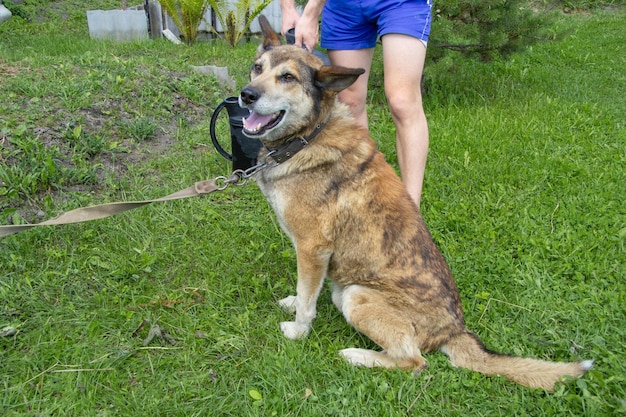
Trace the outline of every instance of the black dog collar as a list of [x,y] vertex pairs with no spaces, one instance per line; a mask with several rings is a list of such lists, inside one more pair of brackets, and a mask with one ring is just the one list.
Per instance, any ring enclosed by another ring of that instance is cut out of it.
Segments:
[[276,148],[272,148],[266,147],[269,153],[268,155],[278,164],[280,164],[288,160],[305,147],[321,132],[328,122],[328,120],[323,123],[318,124],[311,134],[306,138],[301,136],[294,139],[280,147]]

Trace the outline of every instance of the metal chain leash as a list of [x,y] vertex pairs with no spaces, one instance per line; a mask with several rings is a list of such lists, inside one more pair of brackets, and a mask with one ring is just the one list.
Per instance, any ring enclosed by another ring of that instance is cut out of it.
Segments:
[[270,151],[265,156],[262,162],[245,170],[240,169],[234,170],[230,177],[223,176],[219,176],[215,178],[216,183],[219,191],[226,189],[229,185],[238,186],[246,185],[248,180],[261,170],[271,167],[277,166],[278,162],[270,163],[269,164],[268,159],[276,151]]

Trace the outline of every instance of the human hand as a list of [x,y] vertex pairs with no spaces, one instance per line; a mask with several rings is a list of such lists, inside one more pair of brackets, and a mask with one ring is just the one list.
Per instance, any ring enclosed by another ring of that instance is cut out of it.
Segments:
[[300,18],[299,12],[294,8],[286,8],[282,10],[282,23],[281,32],[284,36],[290,28],[295,28],[296,24]]
[[317,44],[319,39],[319,28],[317,19],[311,19],[304,15],[302,15],[295,25],[295,46],[304,46],[310,52],[312,52]]

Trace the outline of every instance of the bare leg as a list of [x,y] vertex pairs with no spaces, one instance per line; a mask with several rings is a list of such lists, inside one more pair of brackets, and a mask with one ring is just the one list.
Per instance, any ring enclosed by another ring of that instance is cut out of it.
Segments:
[[362,68],[366,70],[364,74],[358,77],[355,83],[339,93],[339,97],[340,101],[349,106],[352,113],[358,123],[367,128],[368,124],[366,102],[368,87],[368,82],[374,50],[374,48],[369,49],[353,50],[333,50],[329,51],[329,57],[333,65],[342,66],[352,68]]
[[382,37],[383,49],[385,91],[396,128],[396,142],[398,154],[398,160],[403,181],[410,195],[419,208],[425,168],[429,141],[427,122],[422,103],[421,82],[426,53],[426,47],[420,40],[406,35],[394,34],[389,34]]
[[[385,91],[396,128],[396,141],[398,160],[403,181],[411,197],[419,207],[420,203],[429,141],[427,121],[423,108],[420,84],[426,55],[426,47],[420,40],[406,35],[389,34],[382,37],[383,46],[384,74]],[[338,50],[328,51],[331,62],[335,65],[364,68],[367,72],[359,77],[356,82],[339,94],[339,99],[349,106],[358,123],[367,128],[368,124],[366,105],[368,82],[374,48],[358,50]]]

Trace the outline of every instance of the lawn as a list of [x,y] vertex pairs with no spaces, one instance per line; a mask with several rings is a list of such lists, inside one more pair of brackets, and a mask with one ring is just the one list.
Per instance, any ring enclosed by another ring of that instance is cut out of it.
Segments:
[[[284,339],[277,324],[289,318],[275,303],[295,290],[295,253],[254,182],[197,199],[155,204],[96,222],[35,229],[0,239],[0,329],[11,329],[0,340],[0,414],[8,416],[170,416],[174,415],[277,416],[626,416],[626,205],[626,40],[623,34],[626,8],[616,7],[561,15],[553,21],[554,40],[540,42],[509,59],[483,63],[458,58],[454,72],[428,75],[426,103],[431,141],[422,205],[423,216],[457,279],[468,323],[491,350],[558,361],[595,359],[595,368],[582,378],[559,385],[554,393],[528,389],[503,380],[452,367],[443,353],[428,354],[429,368],[416,376],[402,371],[354,368],[337,357],[338,349],[373,345],[347,325],[324,289],[310,337],[299,342]],[[28,1],[21,7],[28,21],[18,17],[0,25],[0,224],[41,221],[73,208],[107,202],[160,197],[202,180],[228,174],[231,166],[212,147],[208,132],[211,113],[223,98],[238,94],[210,76],[196,73],[191,65],[227,65],[239,89],[245,84],[256,41],[232,49],[218,40],[179,47],[164,40],[124,43],[89,40],[84,10],[118,1],[55,2],[39,11]],[[396,165],[393,125],[382,96],[380,62],[376,62],[369,107],[371,132],[391,164]],[[227,123],[221,119],[218,133],[228,141]]]

